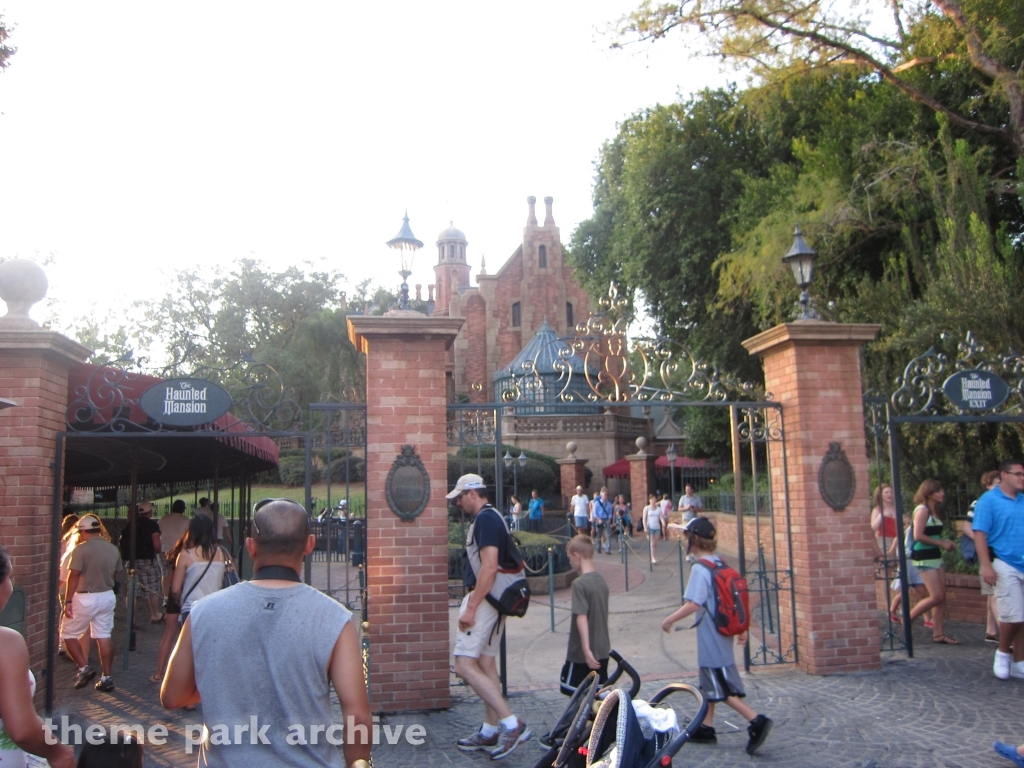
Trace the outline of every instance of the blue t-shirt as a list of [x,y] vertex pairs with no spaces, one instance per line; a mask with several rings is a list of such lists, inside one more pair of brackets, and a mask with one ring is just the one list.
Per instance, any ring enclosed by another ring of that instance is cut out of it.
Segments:
[[600,520],[605,521],[609,520],[612,515],[612,505],[610,501],[604,501],[599,497],[594,500],[594,517]]
[[997,486],[981,496],[975,507],[972,523],[972,529],[986,534],[988,544],[995,553],[996,557],[1024,573],[1024,493],[1019,493],[1012,499]]
[[529,505],[529,519],[541,519],[543,515],[543,500],[538,497],[530,500]]

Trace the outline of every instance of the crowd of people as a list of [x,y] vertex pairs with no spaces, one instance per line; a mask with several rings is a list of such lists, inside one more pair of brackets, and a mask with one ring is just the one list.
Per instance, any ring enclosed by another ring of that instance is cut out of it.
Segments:
[[[456,743],[466,752],[485,751],[493,761],[503,759],[532,737],[532,731],[502,696],[496,660],[508,613],[501,610],[499,574],[517,571],[510,526],[490,502],[483,478],[470,473],[459,478],[448,498],[473,520],[466,538],[465,594],[459,609],[457,639],[453,654],[455,671],[483,701],[484,711],[481,727]],[[693,569],[681,608],[665,619],[661,628],[667,633],[678,620],[700,613],[697,638],[700,686],[711,707],[691,741],[708,745],[717,741],[713,723],[715,702],[723,702],[748,720],[748,754],[753,754],[767,738],[773,721],[742,703],[745,693],[735,662],[734,637],[720,634],[714,619],[718,599],[712,583],[712,569],[724,563],[716,553],[716,529],[709,519],[697,516],[703,506],[689,485],[679,508],[687,516],[684,530],[688,552],[706,567]],[[610,552],[609,532],[617,525],[632,535],[630,509],[621,495],[612,502],[606,487],[590,500],[579,486],[569,503],[577,533],[565,546],[571,566],[578,576],[573,582],[568,646],[560,680],[564,692],[571,692],[594,670],[601,682],[607,681],[611,645],[608,623],[609,588],[594,564],[594,554]],[[652,495],[641,524],[653,541],[666,529],[671,502]],[[734,636],[742,644],[746,642],[744,633]]]

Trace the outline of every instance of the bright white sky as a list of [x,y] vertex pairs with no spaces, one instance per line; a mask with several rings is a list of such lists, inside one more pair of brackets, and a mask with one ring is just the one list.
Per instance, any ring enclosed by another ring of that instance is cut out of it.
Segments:
[[[341,270],[353,285],[366,276],[393,287],[399,283],[397,257],[383,244],[397,233],[407,207],[414,233],[428,246],[418,253],[410,284],[432,282],[436,235],[452,221],[466,233],[474,275],[483,253],[493,274],[521,242],[528,195],[555,197],[554,215],[566,244],[578,222],[590,216],[593,161],[619,121],[640,109],[726,80],[713,63],[688,59],[680,38],[626,51],[609,51],[608,25],[636,5],[636,0],[394,3],[314,2],[47,2],[43,0],[0,0],[18,52],[0,78],[0,257],[53,258],[47,269],[59,328],[86,314],[121,316],[132,301],[160,296],[173,269],[198,264],[226,266],[250,254],[277,268],[312,261]],[[49,311],[40,304],[32,313],[41,322]]]

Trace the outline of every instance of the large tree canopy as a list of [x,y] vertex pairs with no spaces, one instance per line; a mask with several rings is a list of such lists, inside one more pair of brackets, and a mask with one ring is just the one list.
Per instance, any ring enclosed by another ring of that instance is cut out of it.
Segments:
[[[758,75],[849,65],[874,72],[906,96],[945,116],[954,126],[999,138],[1021,156],[1024,151],[1024,2],[1017,0],[872,0],[839,4],[820,0],[694,0],[658,5],[647,0],[620,24],[623,41],[659,39],[675,29],[695,31],[702,52],[750,64]],[[962,84],[949,89],[945,81],[952,72]]]

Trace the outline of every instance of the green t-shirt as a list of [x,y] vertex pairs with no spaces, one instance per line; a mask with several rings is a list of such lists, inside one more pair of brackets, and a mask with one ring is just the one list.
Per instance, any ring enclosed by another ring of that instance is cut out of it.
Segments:
[[[123,574],[123,566],[118,548],[96,535],[79,544],[72,552],[69,569],[81,573],[77,588],[78,592],[102,592],[112,590],[116,574]],[[118,581],[124,581],[123,575]]]
[[573,616],[570,627],[570,635],[566,660],[576,663],[586,663],[576,621],[576,615],[587,615],[588,623],[590,648],[596,659],[601,660],[608,658],[611,648],[608,627],[608,614],[609,592],[607,584],[598,572],[583,573],[572,584],[572,600],[571,609]]

